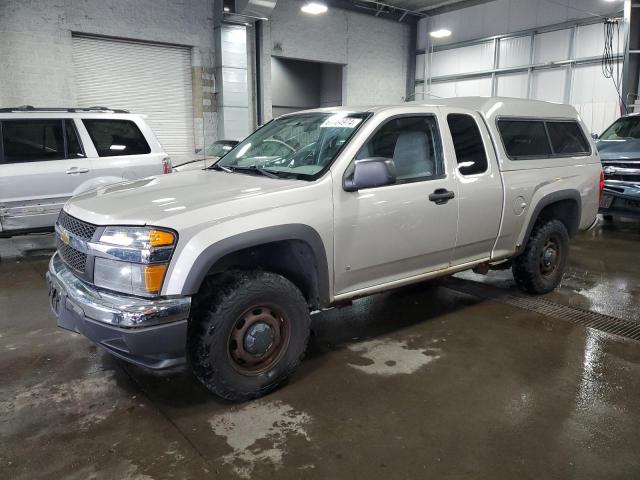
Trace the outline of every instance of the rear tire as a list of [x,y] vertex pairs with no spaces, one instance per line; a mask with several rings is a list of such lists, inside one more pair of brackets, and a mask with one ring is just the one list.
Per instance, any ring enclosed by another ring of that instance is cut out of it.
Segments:
[[195,375],[210,391],[223,398],[233,401],[245,401],[262,396],[274,390],[295,372],[304,355],[310,334],[310,316],[306,301],[298,288],[282,276],[270,272],[252,271],[236,271],[208,279],[194,302],[194,309],[190,323],[187,344],[187,357]]
[[542,294],[550,292],[558,286],[562,278],[568,257],[569,245],[569,236],[566,228],[560,220],[552,220],[536,225],[528,241],[523,253],[513,260],[512,272],[516,283],[521,289],[529,293]]

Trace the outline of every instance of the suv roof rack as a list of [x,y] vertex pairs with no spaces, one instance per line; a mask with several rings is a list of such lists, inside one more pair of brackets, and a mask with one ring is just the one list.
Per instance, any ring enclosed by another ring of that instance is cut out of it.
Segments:
[[23,106],[0,108],[0,113],[21,112],[68,112],[72,113],[79,112],[89,112],[94,111],[114,113],[130,113],[129,111],[120,109],[111,109],[107,107],[97,106],[93,106],[85,108],[75,107],[36,107],[29,105],[21,105]]

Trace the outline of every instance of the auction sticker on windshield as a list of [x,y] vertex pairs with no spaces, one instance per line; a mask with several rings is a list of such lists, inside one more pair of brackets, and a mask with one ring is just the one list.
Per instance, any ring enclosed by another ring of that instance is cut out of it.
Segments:
[[332,116],[323,122],[320,127],[323,128],[355,128],[362,120],[362,118],[358,118],[338,116]]

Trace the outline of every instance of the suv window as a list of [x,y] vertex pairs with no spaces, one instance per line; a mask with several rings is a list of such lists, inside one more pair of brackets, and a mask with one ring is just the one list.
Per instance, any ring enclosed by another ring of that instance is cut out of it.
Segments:
[[134,155],[150,153],[150,148],[142,133],[134,122],[127,120],[101,119],[83,119],[83,122],[91,138],[100,157],[127,155]]
[[588,153],[590,150],[589,145],[580,127],[576,122],[561,121],[548,121],[546,124],[554,154],[563,155],[576,155]]
[[447,120],[452,137],[458,165],[460,173],[464,175],[480,174],[486,171],[488,166],[486,153],[481,134],[475,119],[469,115],[463,114],[448,114]]
[[433,116],[417,116],[415,117],[402,117],[391,120],[384,124],[360,150],[355,159],[381,157],[392,159],[396,168],[397,183],[403,183],[424,180],[443,175],[444,169],[436,120]]
[[65,159],[62,121],[54,119],[38,119],[36,120],[2,120],[2,143],[4,152],[3,163],[17,163]]
[[68,120],[68,118],[65,122],[65,131],[67,147],[67,158],[72,159],[77,158],[81,158],[86,157],[82,149],[73,120]]
[[507,155],[516,159],[524,157],[541,157],[545,158],[550,156],[552,152],[547,136],[544,121],[512,120],[498,120],[498,126]]

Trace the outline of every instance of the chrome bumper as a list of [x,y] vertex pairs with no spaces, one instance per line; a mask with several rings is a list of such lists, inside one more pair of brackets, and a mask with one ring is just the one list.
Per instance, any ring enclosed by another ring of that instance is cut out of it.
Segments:
[[57,253],[51,259],[47,276],[50,304],[60,327],[82,334],[111,353],[130,362],[152,368],[165,368],[184,361],[184,352],[186,341],[186,331],[191,301],[191,297],[182,297],[167,299],[145,299],[108,293],[96,289],[77,278],[64,264]]

